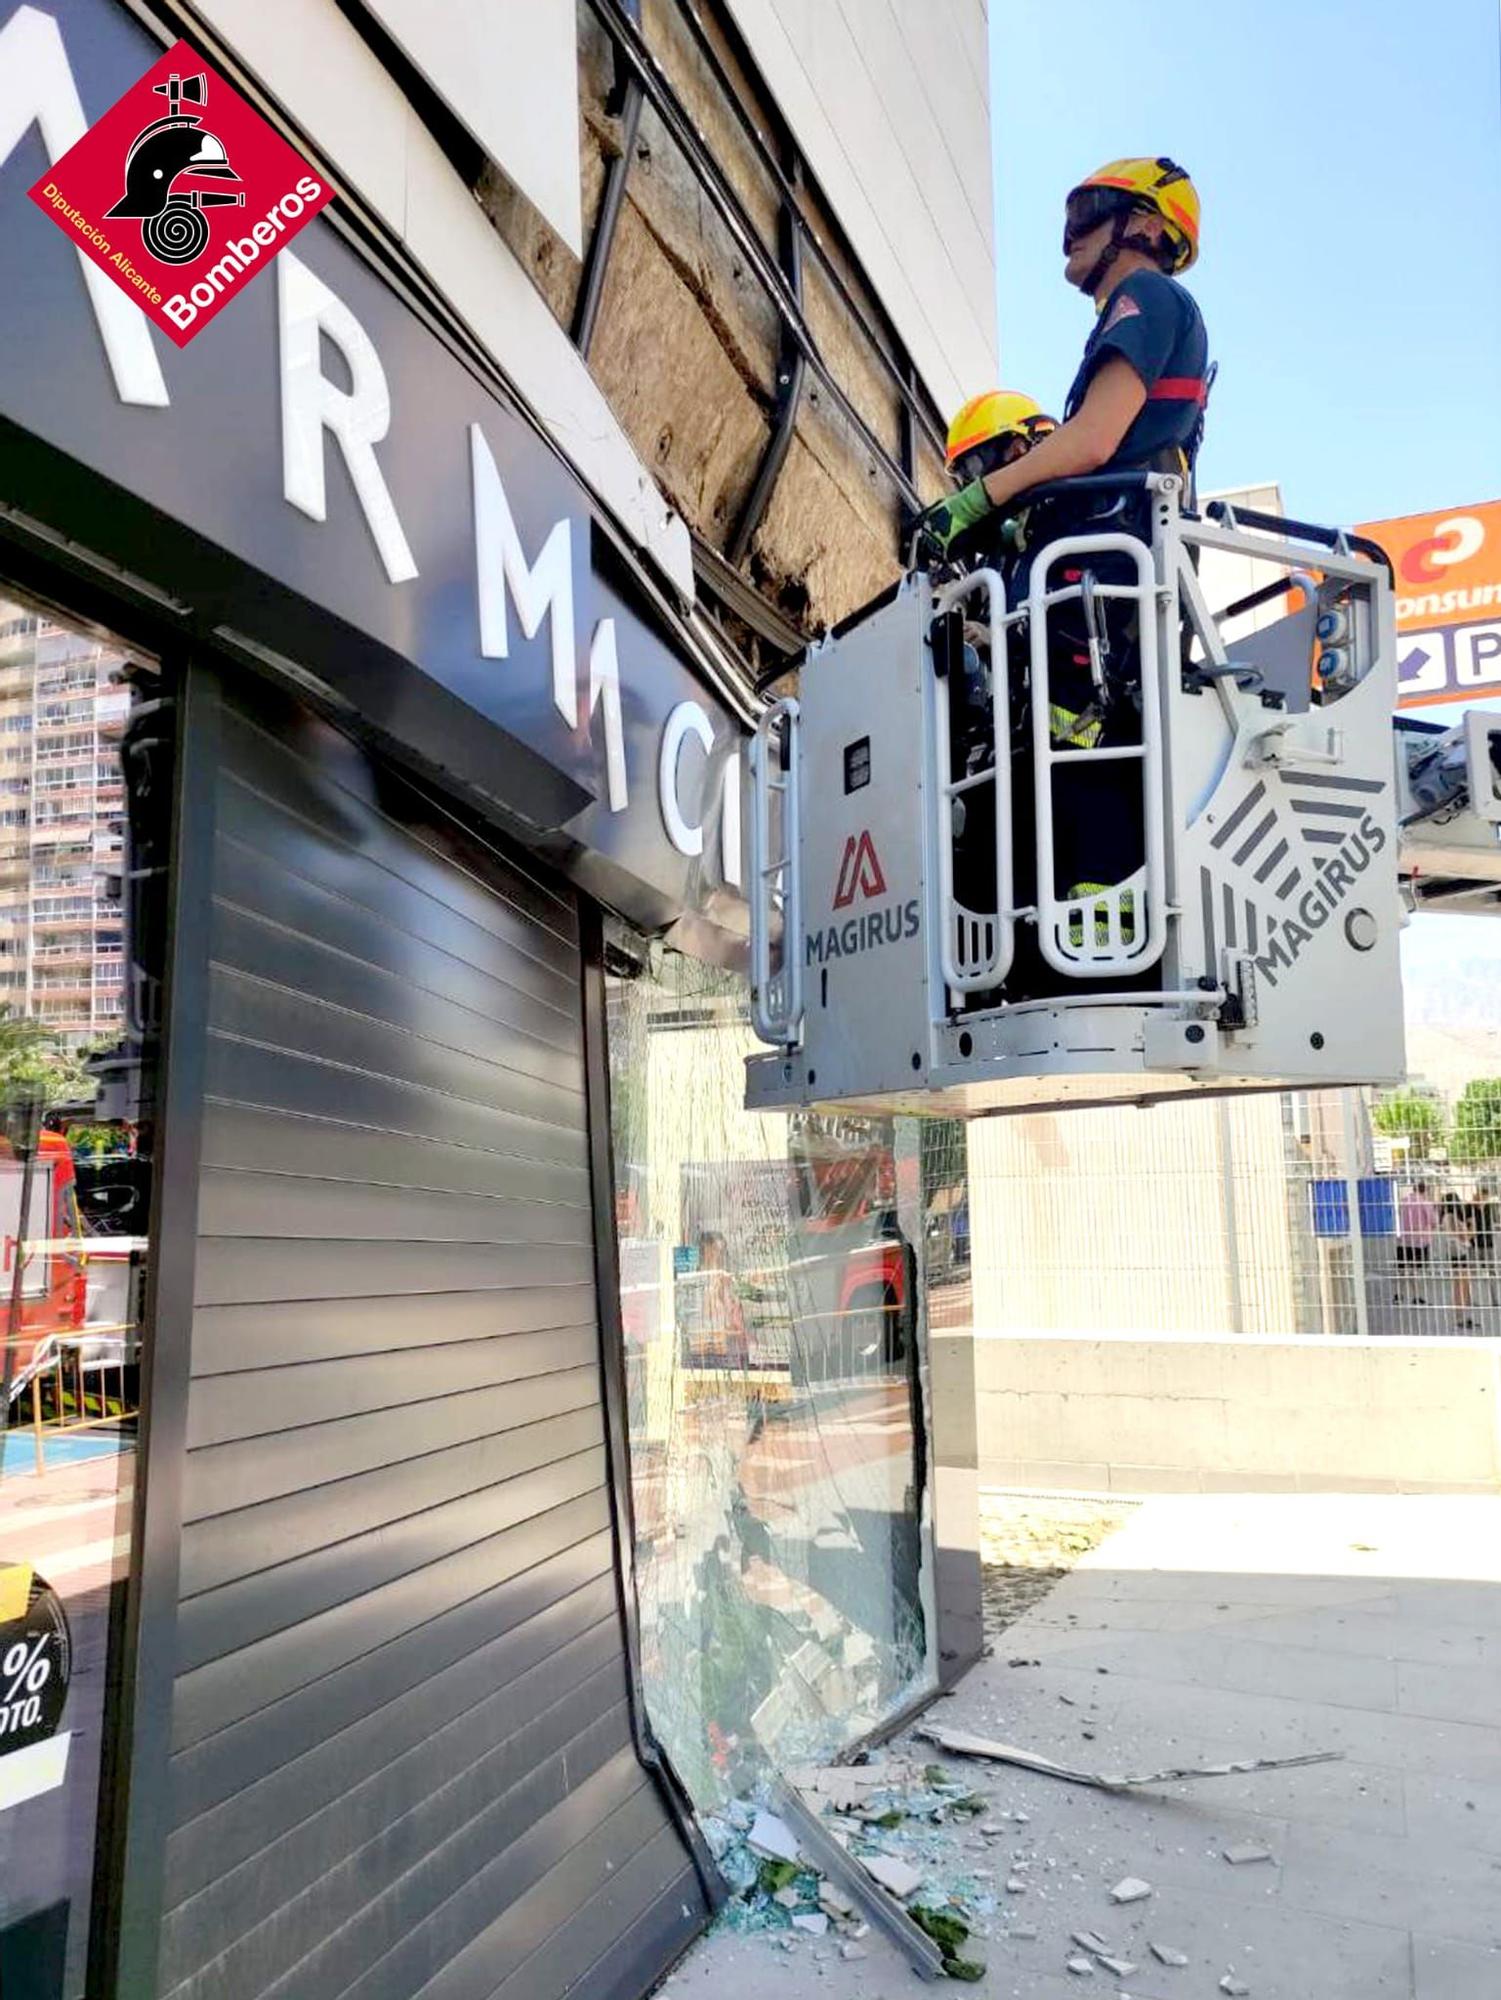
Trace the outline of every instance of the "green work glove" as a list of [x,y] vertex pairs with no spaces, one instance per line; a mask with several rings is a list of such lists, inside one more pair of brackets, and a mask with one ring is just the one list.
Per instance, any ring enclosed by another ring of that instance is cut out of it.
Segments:
[[920,548],[942,557],[947,556],[954,542],[962,535],[980,523],[993,509],[982,479],[976,479],[952,496],[927,509],[919,519],[917,526]]

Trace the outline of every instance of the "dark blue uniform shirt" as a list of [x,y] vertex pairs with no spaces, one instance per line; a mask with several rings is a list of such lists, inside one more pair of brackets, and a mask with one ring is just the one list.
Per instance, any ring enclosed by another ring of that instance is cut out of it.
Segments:
[[1191,458],[1204,400],[1208,358],[1207,334],[1198,306],[1186,289],[1165,273],[1140,270],[1127,276],[1112,292],[1092,332],[1066,404],[1065,419],[1076,415],[1096,371],[1110,356],[1119,355],[1129,362],[1146,388],[1148,399],[1104,469],[1140,468],[1178,470],[1169,460],[1175,447]]

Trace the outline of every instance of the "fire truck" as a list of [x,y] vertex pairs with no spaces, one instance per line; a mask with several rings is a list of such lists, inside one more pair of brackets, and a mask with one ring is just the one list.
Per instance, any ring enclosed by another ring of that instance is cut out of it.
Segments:
[[[25,1391],[37,1366],[44,1361],[57,1337],[81,1332],[87,1319],[88,1288],[75,1165],[69,1143],[61,1133],[43,1129],[39,1136],[32,1172],[30,1210],[26,1229],[19,1323],[6,1370],[12,1402]],[[4,1248],[0,1312],[8,1302],[21,1243],[22,1184],[26,1167],[9,1139],[0,1134],[0,1227]],[[6,1337],[0,1323],[0,1342]]]

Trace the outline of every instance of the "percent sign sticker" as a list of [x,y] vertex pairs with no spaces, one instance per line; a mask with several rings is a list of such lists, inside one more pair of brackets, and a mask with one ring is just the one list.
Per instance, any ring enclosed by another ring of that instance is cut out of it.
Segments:
[[24,1614],[0,1624],[0,1757],[54,1735],[61,1720],[71,1672],[71,1637],[61,1600],[39,1575],[32,1574]]

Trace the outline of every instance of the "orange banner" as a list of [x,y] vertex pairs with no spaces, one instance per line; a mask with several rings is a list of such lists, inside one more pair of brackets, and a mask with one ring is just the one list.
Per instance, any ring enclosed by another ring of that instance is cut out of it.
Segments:
[[1359,532],[1377,541],[1391,556],[1395,573],[1400,706],[1408,707],[1501,694],[1501,500],[1477,505],[1363,525]]
[[1465,624],[1501,615],[1501,501],[1363,525],[1358,532],[1379,542],[1391,557],[1396,574],[1396,612],[1399,631],[1425,631],[1441,625]]

